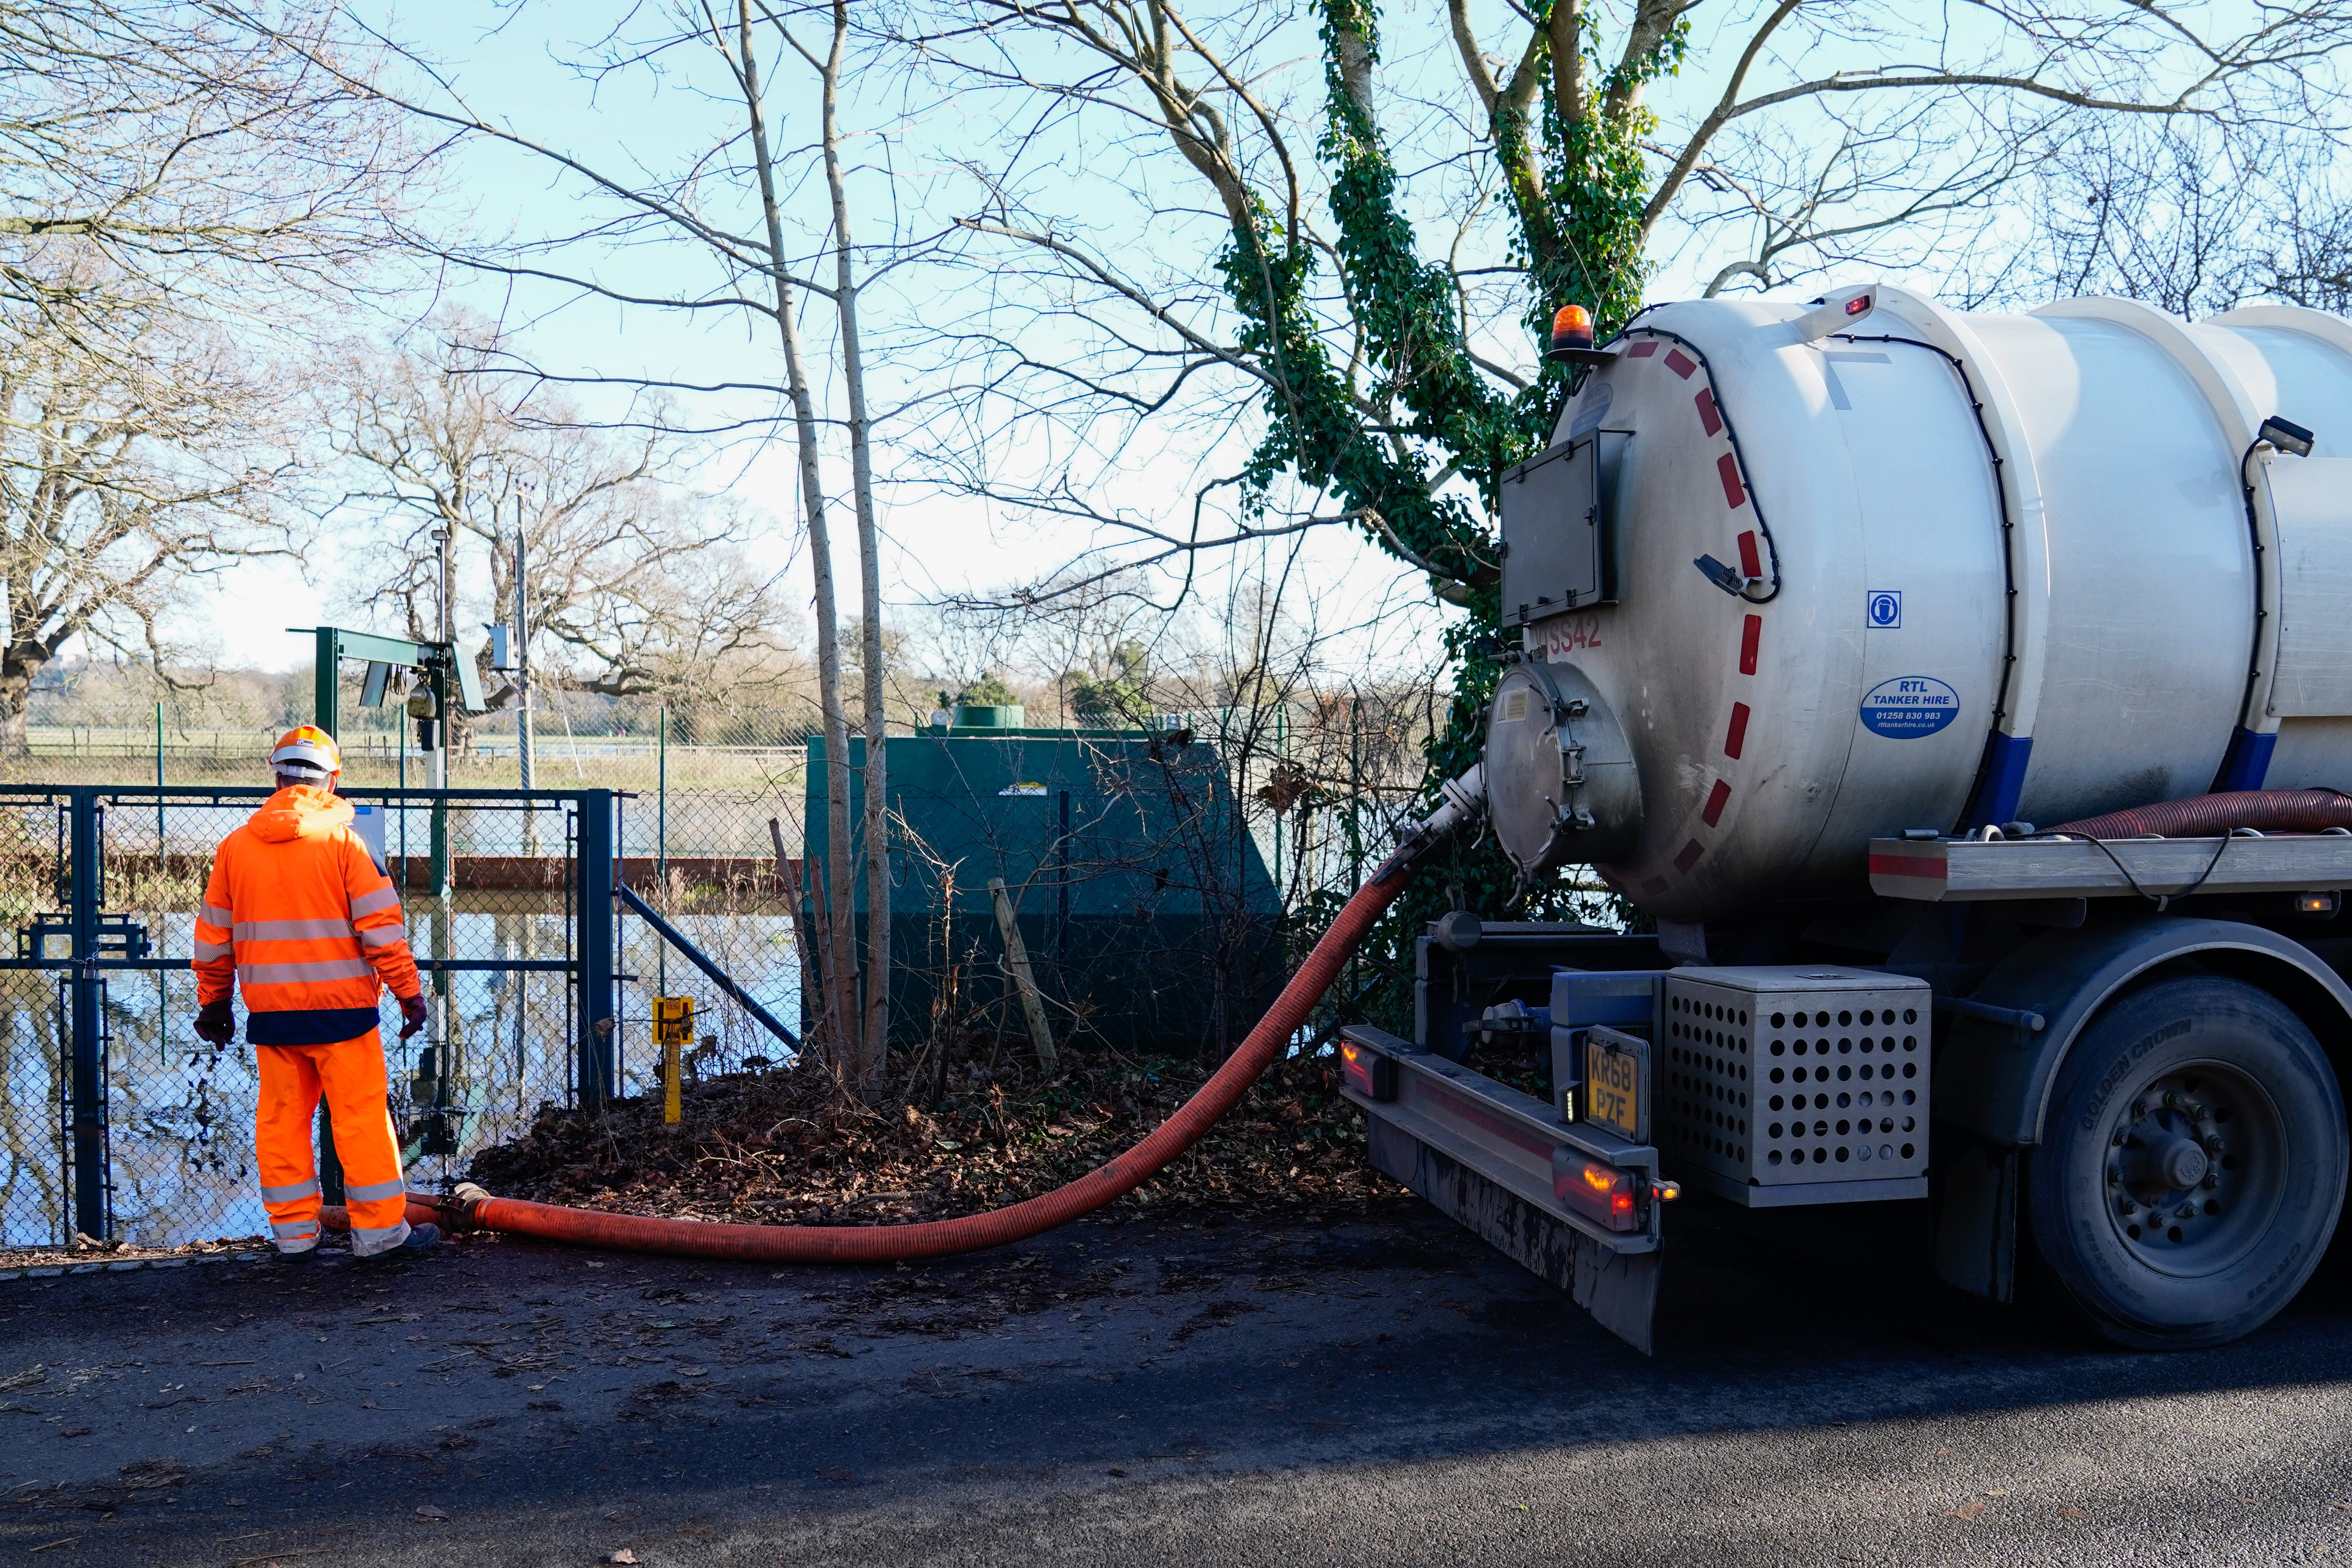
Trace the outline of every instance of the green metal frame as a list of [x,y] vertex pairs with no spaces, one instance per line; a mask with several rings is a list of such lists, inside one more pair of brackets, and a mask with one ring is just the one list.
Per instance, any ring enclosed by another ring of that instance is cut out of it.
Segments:
[[[314,724],[332,737],[340,734],[339,665],[344,658],[421,671],[432,688],[437,712],[445,716],[444,747],[446,743],[446,716],[451,710],[450,687],[455,683],[458,706],[467,713],[481,713],[486,706],[473,664],[460,654],[456,643],[416,642],[330,626],[289,628],[289,632],[314,636]],[[446,898],[450,890],[446,807],[436,802],[431,814],[430,876],[432,895]],[[381,701],[382,687],[371,681]]]
[[458,705],[468,713],[481,713],[486,707],[476,673],[453,643],[420,643],[329,626],[289,629],[291,632],[315,636],[314,679],[314,724],[331,735],[340,735],[339,665],[346,658],[422,671],[431,683],[439,712],[449,712],[450,683],[455,682]]

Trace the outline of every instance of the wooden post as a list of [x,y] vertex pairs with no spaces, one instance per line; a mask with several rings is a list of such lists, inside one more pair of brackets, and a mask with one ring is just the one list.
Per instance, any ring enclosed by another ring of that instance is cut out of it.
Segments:
[[1008,965],[1019,995],[1027,1025],[1041,1067],[1049,1076],[1058,1071],[1057,1055],[1044,1007],[1003,877],[988,881],[996,919],[1004,943]]
[[824,909],[822,888],[818,888],[808,910],[803,909],[803,880],[808,862],[786,856],[779,820],[772,816],[769,825],[780,878],[785,888],[800,970],[805,1014],[818,1039],[824,1039],[832,1015],[830,993],[822,972],[822,955],[830,951],[821,927]]

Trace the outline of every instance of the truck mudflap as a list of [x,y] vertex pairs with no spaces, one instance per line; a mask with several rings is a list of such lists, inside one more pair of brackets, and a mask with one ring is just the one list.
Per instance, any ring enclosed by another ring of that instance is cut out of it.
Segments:
[[1662,1255],[1661,1207],[1673,1188],[1659,1179],[1657,1150],[1596,1127],[1568,1123],[1545,1103],[1377,1029],[1353,1025],[1342,1031],[1345,1095],[1366,1113],[1370,1162],[1528,1270],[1551,1283],[1611,1332],[1644,1354],[1653,1353],[1653,1326]]

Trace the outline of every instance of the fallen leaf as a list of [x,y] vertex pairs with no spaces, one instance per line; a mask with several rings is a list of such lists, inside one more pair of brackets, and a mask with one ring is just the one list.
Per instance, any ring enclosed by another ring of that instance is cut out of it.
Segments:
[[425,1520],[446,1521],[449,1516],[436,1505],[428,1503],[417,1505],[414,1511],[415,1517]]
[[623,1548],[610,1554],[604,1561],[609,1563],[619,1564],[635,1564],[639,1562],[632,1549]]
[[2084,1520],[2090,1517],[2087,1512],[2076,1509],[2066,1507],[2062,1507],[2056,1511],[2061,1516],[2080,1520]]
[[1985,1491],[1983,1495],[1988,1498],[1999,1498],[2010,1495],[2006,1489]]
[[1946,1512],[1946,1517],[1952,1517],[1965,1521],[1974,1521],[1988,1511],[1989,1505],[1982,1500],[1970,1500]]

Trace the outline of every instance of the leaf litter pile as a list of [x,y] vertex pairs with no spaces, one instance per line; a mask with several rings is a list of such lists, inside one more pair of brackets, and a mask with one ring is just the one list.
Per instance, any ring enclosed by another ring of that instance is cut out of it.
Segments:
[[[617,1103],[597,1117],[551,1108],[520,1137],[477,1155],[467,1175],[495,1195],[620,1212],[739,1223],[861,1225],[950,1218],[1036,1197],[1084,1174],[1139,1142],[1191,1096],[1213,1070],[1205,1063],[1064,1056],[1064,1071],[1052,1080],[971,1060],[923,1104],[846,1104],[825,1072],[810,1067],[734,1073],[682,1084],[680,1123],[665,1126],[659,1093]],[[1131,1216],[1175,1206],[1246,1212],[1360,1212],[1402,1190],[1367,1164],[1361,1114],[1340,1097],[1336,1056],[1277,1061],[1210,1134],[1108,1211]]]

